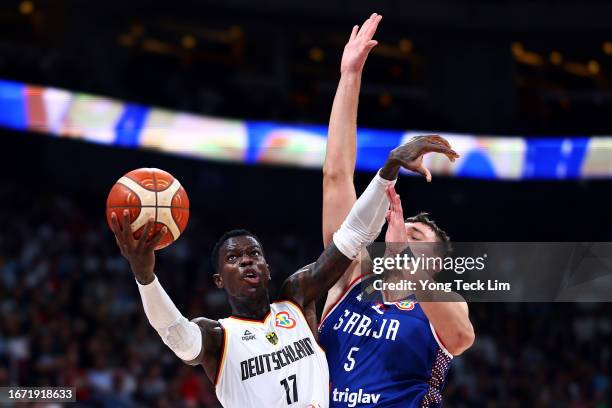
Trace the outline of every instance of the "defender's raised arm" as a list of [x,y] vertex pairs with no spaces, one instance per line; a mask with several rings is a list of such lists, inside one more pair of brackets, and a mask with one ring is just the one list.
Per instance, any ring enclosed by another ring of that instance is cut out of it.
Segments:
[[353,179],[356,157],[356,136],[358,103],[363,69],[369,53],[378,43],[373,38],[382,16],[374,13],[364,23],[361,27],[354,26],[349,39],[344,48],[340,68],[341,76],[335,96],[330,116],[326,153],[323,169],[323,241],[325,247],[331,243],[333,234],[340,226],[356,200],[356,193],[353,183]]

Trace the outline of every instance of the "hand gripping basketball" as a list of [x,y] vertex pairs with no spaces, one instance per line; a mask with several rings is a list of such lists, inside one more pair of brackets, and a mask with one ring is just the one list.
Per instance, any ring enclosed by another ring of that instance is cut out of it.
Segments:
[[[155,247],[156,250],[166,247],[179,237],[186,227],[189,216],[189,200],[185,191],[177,179],[169,173],[159,169],[151,168],[141,168],[127,173],[114,184],[107,198],[106,215],[108,223],[111,227],[111,215],[114,211],[120,217],[124,210],[128,210],[129,220],[129,226],[134,235],[134,239],[139,239],[143,234],[150,240],[163,226],[167,227],[168,234],[165,234]],[[144,227],[149,218],[154,218],[154,227],[144,234]]]
[[186,227],[189,216],[189,202],[186,192],[176,178],[163,170],[150,168],[141,168],[128,173],[119,179],[112,188],[107,198],[106,215],[108,223],[115,236],[118,245],[123,256],[128,260],[137,279],[142,283],[149,283],[153,278],[153,272],[155,260],[154,251],[168,246],[179,237]]
[[141,284],[145,285],[153,281],[154,277],[154,273],[155,259],[154,250],[167,232],[167,227],[162,227],[147,243],[147,238],[151,229],[154,224],[154,219],[150,218],[145,224],[143,233],[137,241],[133,236],[130,226],[128,210],[124,210],[122,216],[120,225],[117,214],[113,211],[111,214],[111,228],[114,234],[122,255],[129,261],[131,268],[136,278]]

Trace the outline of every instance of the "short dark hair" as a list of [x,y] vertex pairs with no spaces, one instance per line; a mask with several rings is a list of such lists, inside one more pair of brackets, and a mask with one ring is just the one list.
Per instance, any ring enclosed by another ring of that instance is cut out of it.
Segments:
[[430,227],[433,231],[439,240],[444,244],[443,248],[446,254],[452,251],[452,247],[451,243],[450,238],[447,233],[443,230],[432,220],[427,212],[421,212],[416,215],[405,219],[405,222],[413,223],[418,222],[422,223]]
[[249,231],[245,229],[234,229],[224,233],[215,244],[212,250],[211,257],[211,262],[213,270],[213,273],[217,273],[218,265],[218,260],[219,252],[222,246],[228,239],[239,236],[246,236],[251,237],[256,240],[258,244],[262,247],[261,242],[258,237]]

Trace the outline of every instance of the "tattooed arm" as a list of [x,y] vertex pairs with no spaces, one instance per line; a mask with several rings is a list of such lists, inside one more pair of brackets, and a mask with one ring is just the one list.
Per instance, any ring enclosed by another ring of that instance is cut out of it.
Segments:
[[288,298],[293,300],[303,307],[326,293],[342,275],[352,262],[352,259],[343,254],[333,242],[324,251],[315,263],[307,266],[294,273],[283,284],[281,291],[281,298]]
[[385,190],[388,185],[394,184],[394,180],[384,178],[377,174],[363,193],[353,206],[350,212],[340,227],[333,236],[333,241],[323,252],[315,263],[301,269],[286,280],[281,290],[281,296],[295,300],[302,307],[324,295],[338,280],[359,254],[362,248],[375,240],[382,228],[389,205]]

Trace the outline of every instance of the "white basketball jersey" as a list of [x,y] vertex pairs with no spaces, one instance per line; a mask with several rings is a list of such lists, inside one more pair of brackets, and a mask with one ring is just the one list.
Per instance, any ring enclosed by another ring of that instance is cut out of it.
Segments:
[[307,408],[329,408],[329,373],[325,354],[315,340],[301,309],[294,303],[287,301],[271,303],[271,311],[263,321],[231,317],[219,320],[224,330],[224,346],[215,383],[217,399],[227,408],[274,408],[278,407]]

